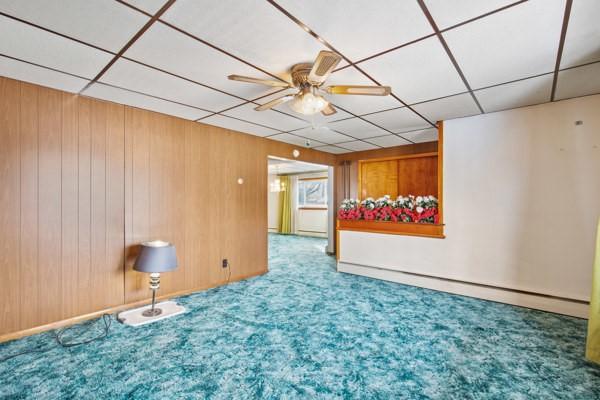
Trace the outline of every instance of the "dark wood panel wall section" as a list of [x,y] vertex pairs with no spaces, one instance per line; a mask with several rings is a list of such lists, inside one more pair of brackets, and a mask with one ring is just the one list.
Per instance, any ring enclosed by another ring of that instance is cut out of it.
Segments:
[[[0,340],[18,336],[38,327],[149,299],[147,276],[131,269],[137,246],[143,240],[160,239],[175,242],[180,265],[176,272],[164,274],[160,295],[165,295],[213,287],[227,282],[228,273],[221,268],[221,259],[228,258],[231,265],[231,281],[263,273],[267,268],[267,155],[292,158],[292,145],[117,104],[106,102],[0,77],[0,268],[4,281],[0,296]],[[299,160],[335,166],[335,155],[301,148]]]

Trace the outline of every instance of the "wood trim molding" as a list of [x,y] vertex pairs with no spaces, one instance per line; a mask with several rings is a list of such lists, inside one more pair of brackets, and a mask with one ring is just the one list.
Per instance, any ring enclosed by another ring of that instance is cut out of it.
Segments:
[[326,207],[299,207],[298,210],[307,210],[322,211],[326,211],[329,209]]
[[[6,334],[0,336],[0,343],[5,342],[40,333],[69,326],[88,320],[100,317],[104,314],[114,314],[132,308],[140,307],[151,303],[151,299],[142,300],[112,307],[86,314],[66,319],[48,324]],[[216,285],[198,287],[192,289],[184,290],[173,293],[157,296],[157,301],[166,300],[225,285],[229,283],[235,282],[263,275],[268,272],[268,268],[256,274],[249,274],[230,279],[229,282],[223,281]]]
[[410,154],[395,156],[369,159],[365,159],[359,160],[359,163],[375,162],[384,161],[415,158],[432,157],[437,157],[439,153],[435,152],[429,152],[425,153]]
[[445,238],[443,231],[443,225],[439,224],[414,223],[392,222],[386,221],[344,220],[337,220],[336,226],[337,230],[355,231],[376,233],[425,237],[441,239]]

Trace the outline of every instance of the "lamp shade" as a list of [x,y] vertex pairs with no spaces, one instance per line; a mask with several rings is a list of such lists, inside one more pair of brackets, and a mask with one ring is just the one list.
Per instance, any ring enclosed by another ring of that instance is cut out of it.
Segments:
[[141,250],[134,265],[134,270],[141,272],[152,273],[158,273],[171,271],[177,268],[177,263],[175,247],[171,243],[160,241],[153,241],[151,242],[145,242],[141,244]]

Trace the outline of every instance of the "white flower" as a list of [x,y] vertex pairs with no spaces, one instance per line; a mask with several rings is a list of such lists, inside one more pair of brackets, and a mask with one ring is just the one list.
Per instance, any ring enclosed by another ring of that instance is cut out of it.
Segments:
[[418,202],[422,202],[423,201],[423,197],[419,196],[416,198],[417,203]]
[[424,208],[419,206],[417,208],[416,206],[416,210],[418,213],[422,213],[424,210]]
[[429,200],[434,201],[437,199],[433,196],[431,195],[428,196]]

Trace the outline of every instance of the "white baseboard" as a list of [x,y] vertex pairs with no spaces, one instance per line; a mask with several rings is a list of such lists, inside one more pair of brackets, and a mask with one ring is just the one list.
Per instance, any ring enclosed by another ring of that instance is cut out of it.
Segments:
[[589,305],[579,301],[575,301],[544,295],[531,294],[513,290],[499,288],[419,275],[386,269],[365,266],[338,261],[337,271],[358,275],[440,291],[514,305],[588,319]]

